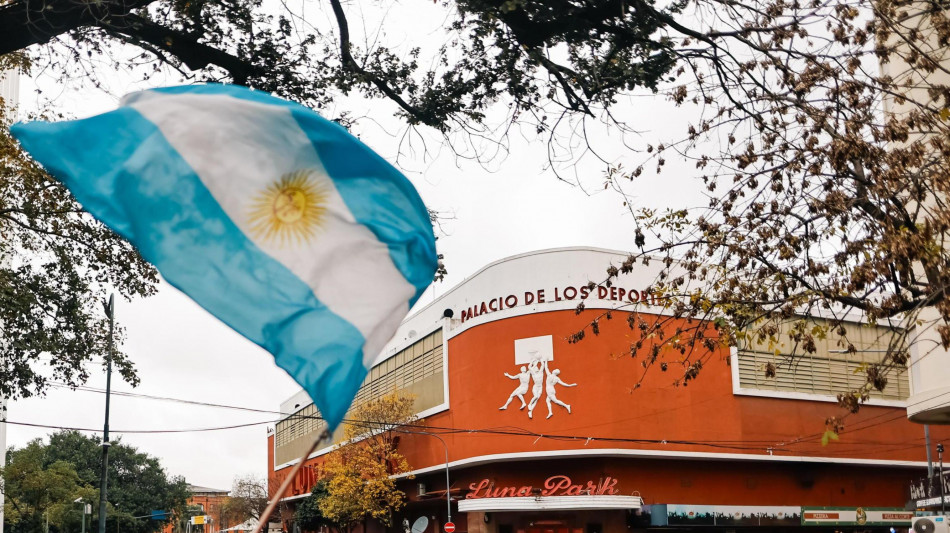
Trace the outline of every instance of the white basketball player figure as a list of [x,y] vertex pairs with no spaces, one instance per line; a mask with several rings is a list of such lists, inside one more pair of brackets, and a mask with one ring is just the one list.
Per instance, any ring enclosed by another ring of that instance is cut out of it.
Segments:
[[529,387],[530,377],[526,367],[522,365],[520,374],[515,375],[511,375],[506,372],[503,374],[507,377],[514,380],[519,380],[520,382],[517,388],[512,392],[504,405],[498,409],[505,410],[515,397],[519,398],[521,401],[521,405],[520,409],[524,409],[527,404],[524,397],[527,392]]
[[570,415],[571,409],[570,405],[563,402],[557,399],[555,386],[560,385],[567,387],[573,387],[577,385],[576,383],[572,384],[565,382],[559,378],[560,370],[556,369],[551,372],[548,368],[547,360],[543,365],[544,370],[547,375],[546,386],[546,403],[548,410],[547,418],[553,417],[552,402],[566,408]]
[[533,410],[540,399],[543,388],[544,378],[544,364],[541,360],[541,356],[535,351],[531,352],[533,359],[527,366],[533,380],[532,393],[532,397],[528,405],[528,414],[529,418],[533,418]]

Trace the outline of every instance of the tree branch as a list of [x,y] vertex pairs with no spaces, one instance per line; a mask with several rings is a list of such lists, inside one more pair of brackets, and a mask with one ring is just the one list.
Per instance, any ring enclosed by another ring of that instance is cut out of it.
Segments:
[[331,5],[340,31],[340,51],[343,68],[356,73],[366,80],[371,83],[410,115],[421,123],[437,128],[443,128],[440,124],[425,113],[407,102],[392,88],[373,73],[366,70],[357,63],[351,54],[348,23],[341,4],[339,0],[330,0]]
[[44,43],[55,37],[84,26],[99,26],[103,21],[127,15],[133,10],[145,7],[157,0],[126,0],[91,2],[85,2],[73,0],[21,0],[0,6],[0,55],[17,51],[32,45]]
[[264,73],[261,69],[229,53],[199,42],[196,37],[183,32],[165,27],[137,15],[130,14],[102,26],[124,36],[126,40],[133,42],[145,42],[178,58],[191,70],[199,70],[213,64],[226,70],[231,76],[234,83],[247,86],[248,77]]

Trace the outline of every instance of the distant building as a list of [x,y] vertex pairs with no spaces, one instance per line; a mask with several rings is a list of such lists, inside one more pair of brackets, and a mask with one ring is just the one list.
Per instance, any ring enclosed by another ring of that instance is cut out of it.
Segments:
[[[229,490],[224,490],[188,484],[189,497],[187,501],[188,516],[182,517],[183,521],[169,523],[162,533],[219,533],[224,525],[221,518],[222,507],[228,497]],[[206,517],[203,519],[195,519],[191,517]]]
[[[398,447],[415,471],[400,483],[409,500],[388,531],[400,533],[418,523],[420,533],[442,533],[447,519],[447,495],[456,533],[628,533],[632,531],[783,532],[906,531],[914,513],[906,510],[909,482],[927,474],[923,429],[904,416],[910,390],[906,372],[895,371],[882,392],[875,392],[858,414],[848,416],[839,440],[822,445],[826,418],[843,416],[834,394],[864,383],[859,369],[880,360],[879,330],[854,321],[842,324],[857,350],[850,354],[831,339],[816,340],[816,352],[788,362],[790,341],[769,353],[740,347],[697,348],[688,357],[664,347],[666,366],[643,372],[652,338],[641,339],[637,323],[671,315],[651,289],[658,267],[637,265],[608,287],[589,288],[588,282],[603,280],[608,265],[621,265],[625,253],[589,248],[566,248],[521,254],[488,265],[404,321],[359,390],[358,403],[399,389],[416,394],[416,409],[429,434],[402,434]],[[307,395],[301,391],[280,405],[284,417],[267,438],[271,495],[324,425]],[[282,499],[285,531],[296,532],[292,511],[319,478],[323,449],[307,460]],[[574,344],[567,338],[599,316],[599,331]],[[704,364],[699,378],[683,383],[684,372],[698,360]],[[950,428],[932,428],[934,439],[950,441]],[[643,341],[646,348],[631,358],[630,346]],[[371,522],[366,533],[381,533],[385,528]],[[765,378],[766,364],[775,364],[775,377]],[[686,322],[673,321],[667,335]],[[575,311],[583,296],[586,309]],[[446,467],[451,483],[446,493]]]

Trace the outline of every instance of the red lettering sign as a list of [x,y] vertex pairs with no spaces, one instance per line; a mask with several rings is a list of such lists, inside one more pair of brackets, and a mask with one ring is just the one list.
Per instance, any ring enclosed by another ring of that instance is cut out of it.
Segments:
[[459,314],[462,322],[490,313],[522,305],[529,305],[554,301],[572,300],[576,298],[583,299],[590,297],[606,300],[629,303],[640,303],[644,305],[659,305],[656,295],[651,293],[649,289],[639,290],[614,286],[610,287],[598,286],[593,290],[585,286],[579,287],[569,286],[555,287],[553,289],[553,300],[549,299],[550,292],[546,293],[546,289],[539,289],[524,292],[522,302],[517,295],[500,296],[479,302],[475,302],[472,306],[461,310]]
[[493,481],[486,479],[469,485],[470,492],[466,495],[466,499],[512,497],[526,497],[537,493],[541,496],[571,496],[594,495],[616,495],[621,492],[617,489],[618,480],[609,476],[601,479],[596,482],[591,481],[581,484],[574,483],[570,477],[565,475],[555,475],[546,479],[542,488],[537,489],[529,485],[496,487]]
[[906,512],[908,513],[882,513],[882,520],[910,520],[914,517],[914,513]]
[[839,513],[825,512],[805,512],[803,516],[804,520],[839,520]]

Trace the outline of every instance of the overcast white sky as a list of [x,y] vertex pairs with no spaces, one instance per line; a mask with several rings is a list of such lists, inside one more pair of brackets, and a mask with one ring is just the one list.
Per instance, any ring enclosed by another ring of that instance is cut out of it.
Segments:
[[[491,169],[453,157],[447,149],[426,159],[403,152],[399,163],[429,206],[454,218],[445,222],[438,246],[450,271],[447,281],[434,287],[419,303],[425,304],[486,264],[506,256],[543,248],[580,245],[625,249],[632,247],[632,222],[617,194],[606,190],[592,195],[557,180],[546,168],[545,147],[535,141],[514,138],[510,155],[504,161],[492,163]],[[280,402],[300,389],[273,361],[270,355],[223,325],[176,290],[163,283],[158,296],[143,301],[117,301],[116,318],[128,330],[124,348],[136,364],[142,381],[135,393],[277,411]],[[185,476],[190,483],[228,489],[235,475],[266,475],[266,429],[278,415],[197,406],[166,401],[113,396],[110,426],[124,441],[160,458],[170,474]],[[7,413],[11,421],[83,428],[102,428],[104,395],[86,391],[53,390],[45,397],[12,402]],[[49,79],[23,79],[21,85],[21,106],[32,110],[44,100],[53,98],[60,110],[81,118],[114,108],[119,96],[138,86],[119,76],[107,91],[62,89]],[[667,169],[660,178],[646,180],[630,191],[641,204],[653,207],[695,205],[702,201],[686,165]],[[685,131],[681,116],[660,98],[646,96],[623,106],[622,113],[645,130],[640,145]],[[383,124],[363,120],[356,127],[363,140],[392,162],[400,151],[398,137],[386,133],[400,130],[389,106],[366,103],[368,113]],[[46,435],[50,430],[10,425],[7,445],[20,446],[29,440]],[[579,169],[593,192],[602,189],[602,165],[590,161]],[[244,428],[201,432],[165,433],[125,433],[131,430],[181,430],[254,423],[260,424]],[[606,153],[622,153],[617,136],[597,135],[594,140]],[[104,388],[104,376],[96,371],[88,386]],[[113,391],[132,391],[131,387],[116,379]],[[437,28],[441,18],[434,11],[427,22]],[[635,159],[617,159],[632,166]]]

